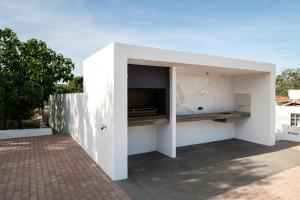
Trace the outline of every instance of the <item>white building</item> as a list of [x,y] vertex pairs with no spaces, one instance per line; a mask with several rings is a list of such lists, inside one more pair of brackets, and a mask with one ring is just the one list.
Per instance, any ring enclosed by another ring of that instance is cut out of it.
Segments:
[[172,158],[176,158],[176,147],[227,139],[234,138],[266,145],[275,145],[275,91],[275,65],[266,63],[183,52],[117,43],[112,43],[83,61],[84,63],[84,94],[72,94],[52,97],[52,115],[54,119],[51,124],[60,131],[68,132],[97,163],[112,180],[119,180],[128,178],[127,165],[128,155],[132,155],[152,151],[157,151]]
[[288,93],[288,98],[284,99],[285,100],[280,100],[277,102],[276,111],[276,136],[277,140],[289,140],[296,141],[300,142],[300,90],[289,90]]

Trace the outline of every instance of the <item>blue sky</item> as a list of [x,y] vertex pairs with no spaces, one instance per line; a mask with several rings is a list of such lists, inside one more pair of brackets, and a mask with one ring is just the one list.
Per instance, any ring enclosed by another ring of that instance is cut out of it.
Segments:
[[276,63],[278,72],[288,67],[300,67],[300,1],[296,0],[283,1],[279,0],[254,0],[250,1],[240,0],[193,0],[188,1],[178,0],[127,0],[50,0],[0,0],[0,27],[9,27],[16,31],[19,37],[23,40],[31,38],[36,38],[46,41],[51,48],[73,59],[76,64],[75,74],[82,75],[82,60],[111,42],[115,41],[195,52],[215,55],[257,60]]

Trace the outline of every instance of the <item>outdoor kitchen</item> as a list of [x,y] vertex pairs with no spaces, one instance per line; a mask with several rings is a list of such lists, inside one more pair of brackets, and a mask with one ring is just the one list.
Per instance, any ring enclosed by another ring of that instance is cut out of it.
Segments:
[[235,136],[235,123],[250,117],[251,105],[251,93],[234,93],[234,76],[231,74],[226,74],[194,68],[177,66],[176,75],[176,98],[170,98],[170,68],[161,66],[140,65],[128,64],[128,155],[144,153],[158,150],[157,145],[160,139],[160,135],[159,131],[161,126],[169,124],[170,118],[170,102],[176,102],[175,130],[176,138],[176,147],[234,138]]
[[172,158],[176,158],[177,147],[185,146],[229,139],[233,138],[270,146],[275,144],[274,96],[275,74],[275,65],[267,63],[170,50],[117,43],[112,43],[84,60],[84,93],[80,95],[76,94],[69,94],[53,100],[58,100],[51,105],[62,108],[57,111],[62,120],[58,120],[55,127],[69,133],[112,180],[121,180],[128,178],[128,156],[156,151],[165,156]]

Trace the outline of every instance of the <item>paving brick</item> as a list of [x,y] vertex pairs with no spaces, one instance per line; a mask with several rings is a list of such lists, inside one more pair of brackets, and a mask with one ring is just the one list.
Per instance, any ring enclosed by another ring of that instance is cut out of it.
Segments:
[[300,175],[300,167],[298,166],[293,168],[292,168],[282,172],[270,177],[265,178],[245,186],[239,187],[235,189],[226,192],[217,196],[210,198],[210,200],[240,200],[249,199],[266,200],[270,199],[271,200],[298,200],[300,196],[300,187],[299,183]]
[[87,199],[91,200],[100,199],[105,199],[109,200],[116,199],[120,199],[125,200],[130,198],[126,194],[116,183],[111,181],[97,165],[88,156],[74,140],[69,135],[61,134],[56,134],[58,135],[27,138],[0,140],[0,200],[9,199],[29,199],[33,200],[38,199],[63,199],[67,200],[72,199]]

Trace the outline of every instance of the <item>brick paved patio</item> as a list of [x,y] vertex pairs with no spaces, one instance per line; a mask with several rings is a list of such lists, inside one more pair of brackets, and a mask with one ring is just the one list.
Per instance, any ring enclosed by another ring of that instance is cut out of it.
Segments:
[[115,183],[110,180],[103,172],[88,156],[70,136],[66,135],[58,134],[59,135],[17,139],[0,140],[0,199],[20,199],[24,200],[29,199],[85,199],[129,199],[122,189]]

